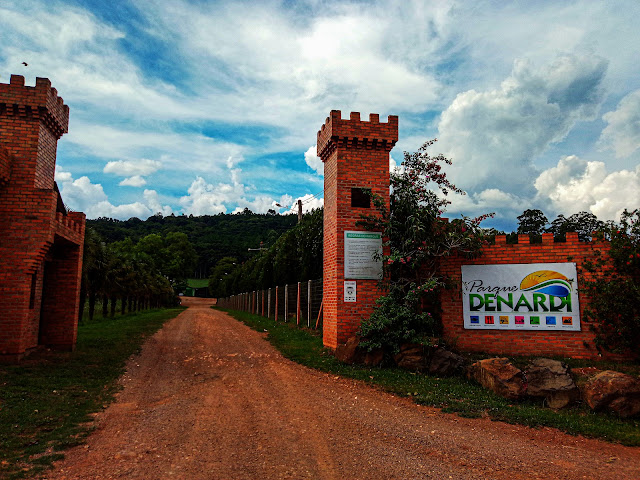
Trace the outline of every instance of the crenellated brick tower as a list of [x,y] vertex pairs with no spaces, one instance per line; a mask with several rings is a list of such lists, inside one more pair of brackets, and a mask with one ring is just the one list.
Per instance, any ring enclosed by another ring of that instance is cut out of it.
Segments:
[[46,78],[37,78],[35,87],[25,86],[24,76],[12,75],[9,84],[0,84],[0,362],[18,361],[25,353],[41,344],[58,349],[73,349],[76,342],[80,283],[85,222],[85,214],[78,212],[67,212],[54,181],[57,142],[68,129],[69,109]]
[[[317,135],[317,153],[324,163],[324,258],[323,281],[323,341],[325,346],[334,349],[355,334],[362,320],[370,315],[376,300],[380,295],[377,279],[360,277],[353,267],[354,276],[345,275],[345,246],[348,241],[345,232],[364,231],[355,225],[363,213],[371,213],[373,206],[369,201],[369,197],[363,189],[379,195],[388,203],[390,182],[389,173],[389,152],[398,140],[398,117],[389,115],[387,123],[380,123],[378,114],[370,114],[369,121],[361,121],[359,112],[351,112],[349,120],[342,120],[340,111],[334,109]],[[351,301],[345,301],[345,281],[355,285]],[[358,261],[358,246],[350,248],[349,260],[352,264]],[[363,250],[365,256],[372,257]],[[364,238],[369,234],[362,232]]]

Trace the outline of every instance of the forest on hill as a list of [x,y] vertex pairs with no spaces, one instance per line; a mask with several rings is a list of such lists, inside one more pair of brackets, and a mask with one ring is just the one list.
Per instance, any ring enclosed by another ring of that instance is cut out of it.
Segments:
[[242,213],[195,216],[190,215],[170,216],[154,215],[145,220],[134,218],[125,221],[104,217],[93,220],[87,220],[87,227],[93,229],[106,244],[122,241],[130,238],[134,243],[151,234],[165,236],[169,233],[177,232],[186,234],[198,257],[198,262],[193,275],[194,278],[208,278],[212,268],[224,257],[233,257],[242,263],[253,255],[248,249],[255,249],[270,246],[286,231],[295,226],[297,222],[297,216],[293,214],[279,215],[274,213],[256,214],[246,208]]

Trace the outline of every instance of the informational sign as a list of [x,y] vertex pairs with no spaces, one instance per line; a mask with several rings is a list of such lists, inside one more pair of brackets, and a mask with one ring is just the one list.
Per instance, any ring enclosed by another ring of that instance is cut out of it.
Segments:
[[357,290],[356,281],[344,281],[344,302],[356,302]]
[[358,231],[345,231],[344,234],[344,275],[346,279],[372,279],[379,280],[382,275],[382,234],[378,232]]
[[464,324],[465,329],[553,330],[580,331],[577,275],[575,263],[547,263],[543,264],[479,265],[462,265],[462,289]]

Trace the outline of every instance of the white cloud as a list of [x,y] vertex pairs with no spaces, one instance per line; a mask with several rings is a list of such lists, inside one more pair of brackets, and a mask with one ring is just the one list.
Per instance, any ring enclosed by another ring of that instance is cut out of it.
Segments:
[[640,148],[640,90],[636,90],[623,98],[618,105],[617,109],[607,113],[602,117],[608,124],[603,131],[600,138],[601,145],[609,146],[614,150],[617,157],[627,157]]
[[54,177],[56,182],[60,183],[72,181],[72,176],[70,172],[63,171],[61,167],[57,164],[56,163],[55,170],[55,177]]
[[638,207],[638,192],[640,192],[640,165],[636,167],[635,171],[625,170],[608,173],[604,163],[595,161],[587,162],[575,156],[568,156],[561,159],[556,166],[542,172],[534,183],[540,197],[549,199],[557,210],[564,214],[572,214],[581,211],[589,211],[595,215],[601,220],[618,220],[624,208],[633,209]]
[[170,206],[161,204],[158,193],[154,190],[149,189],[145,189],[143,194],[146,204],[153,213],[160,213],[164,216],[171,215],[173,212]]
[[101,184],[94,184],[86,175],[74,180],[70,173],[65,171],[57,165],[56,170],[56,180],[60,185],[61,195],[64,202],[71,210],[84,212],[88,218],[106,217],[124,219],[135,217],[145,219],[154,213],[161,212],[166,215],[171,213],[171,208],[167,206],[161,207],[156,191],[150,190],[144,190],[144,202],[138,201],[128,204],[114,205],[108,201],[108,198]]
[[472,90],[459,94],[450,106],[443,112],[439,123],[440,141],[435,147],[442,149],[454,162],[450,176],[461,188],[479,190],[496,188],[513,193],[520,193],[524,190],[531,190],[531,179],[535,177],[534,159],[548,148],[549,144],[561,141],[577,121],[593,118],[602,97],[601,82],[605,74],[607,62],[600,58],[563,55],[542,69],[536,69],[527,61],[517,61],[510,76],[503,81],[499,89],[483,92]]
[[324,164],[321,159],[317,155],[317,146],[313,145],[305,152],[304,156],[306,164],[317,173],[322,176],[324,175]]
[[146,180],[142,177],[139,175],[134,175],[136,176],[129,177],[122,180],[119,184],[120,186],[124,186],[141,187],[145,185],[146,185]]
[[204,178],[198,176],[192,183],[188,190],[187,195],[180,198],[179,202],[182,206],[184,214],[203,215],[213,215],[219,213],[226,213],[231,207],[236,206],[231,212],[236,213],[248,208],[255,213],[266,213],[268,209],[273,208],[274,199],[266,195],[254,195],[252,200],[250,194],[254,187],[248,187],[243,184],[241,178],[242,169],[237,168],[230,170],[231,183],[225,183],[221,182],[214,185],[206,182]]
[[104,173],[111,173],[122,176],[134,176],[149,175],[157,171],[162,165],[158,160],[142,159],[137,161],[111,161],[106,164],[103,170]]
[[305,194],[304,196],[293,199],[293,197],[286,195],[287,199],[290,199],[291,203],[286,203],[288,204],[281,203],[281,205],[291,205],[289,209],[285,213],[298,213],[298,200],[302,201],[302,210],[304,214],[310,211],[324,206],[324,199],[311,194]]

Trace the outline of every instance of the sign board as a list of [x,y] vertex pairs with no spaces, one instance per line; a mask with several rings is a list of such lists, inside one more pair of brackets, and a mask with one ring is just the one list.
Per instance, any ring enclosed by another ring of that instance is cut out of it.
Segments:
[[382,276],[382,234],[378,232],[360,231],[344,231],[344,277],[347,279],[370,279],[379,280]]
[[356,281],[344,281],[344,302],[356,302],[357,289],[356,285]]
[[575,263],[548,263],[544,264],[476,265],[462,265],[462,289],[464,324],[465,329],[551,330],[580,331],[577,275]]

